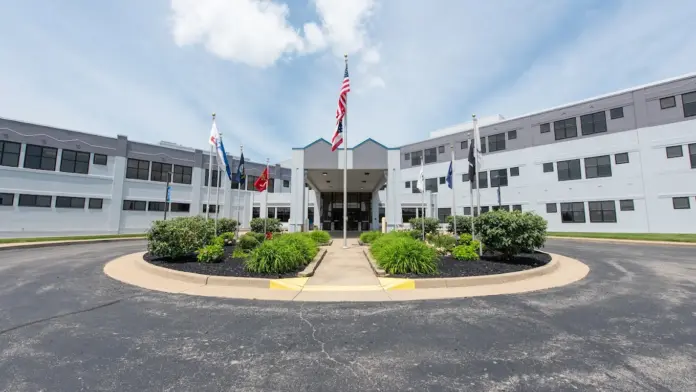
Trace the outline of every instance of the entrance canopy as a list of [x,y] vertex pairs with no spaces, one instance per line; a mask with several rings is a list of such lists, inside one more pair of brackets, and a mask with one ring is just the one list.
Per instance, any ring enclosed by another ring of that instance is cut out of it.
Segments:
[[[382,187],[386,182],[384,170],[349,169],[347,172],[347,192],[372,192]],[[344,188],[343,183],[343,169],[328,169],[326,170],[316,169],[307,170],[307,182],[312,188],[322,192],[342,192]]]

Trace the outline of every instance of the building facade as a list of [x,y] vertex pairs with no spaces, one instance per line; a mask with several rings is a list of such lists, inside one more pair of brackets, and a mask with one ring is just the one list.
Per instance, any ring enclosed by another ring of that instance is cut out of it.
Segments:
[[[264,195],[253,190],[253,182],[266,165],[246,162],[247,182],[240,186],[214,171],[213,188],[208,202],[207,182],[208,152],[169,145],[153,145],[129,141],[124,135],[113,138],[0,119],[0,237],[122,233],[145,232],[153,220],[162,219],[164,214],[167,176],[172,178],[170,217],[205,214],[209,203],[219,216],[238,218],[245,227],[252,217],[278,217],[289,231],[302,230],[307,224],[329,230],[366,230],[378,228],[383,216],[389,228],[396,228],[423,214],[443,220],[452,213],[452,192],[444,181],[453,153],[456,214],[474,214],[467,159],[472,130],[471,122],[432,133],[430,139],[391,149],[370,138],[347,150],[348,222],[342,220],[344,151],[330,152],[330,145],[324,138],[294,150],[288,164],[271,166],[272,189],[266,202]],[[696,75],[689,75],[510,119],[491,117],[479,121],[484,156],[476,184],[480,189],[481,213],[497,208],[533,211],[547,219],[550,231],[593,232],[696,233]],[[415,188],[422,162],[426,180],[424,193]],[[238,157],[229,157],[232,168],[237,168]]]

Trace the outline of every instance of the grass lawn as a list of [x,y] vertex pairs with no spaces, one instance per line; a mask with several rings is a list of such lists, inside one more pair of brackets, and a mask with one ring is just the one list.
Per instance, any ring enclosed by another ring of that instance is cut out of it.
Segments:
[[596,238],[619,239],[653,241],[689,242],[696,242],[696,234],[671,234],[649,233],[587,233],[565,232],[549,232],[548,236],[567,237]]
[[52,237],[21,238],[0,238],[0,244],[19,243],[37,242],[54,241],[84,240],[99,239],[124,238],[130,238],[145,237],[145,234],[116,234],[112,235],[103,235],[81,236]]

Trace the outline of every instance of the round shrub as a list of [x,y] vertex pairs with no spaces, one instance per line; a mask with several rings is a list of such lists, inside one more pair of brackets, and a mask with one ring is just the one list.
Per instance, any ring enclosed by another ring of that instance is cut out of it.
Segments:
[[[465,233],[471,235],[472,221],[474,218],[470,216],[456,216],[457,230],[457,236]],[[448,232],[454,233],[454,217],[449,216],[445,219],[448,225]]]
[[180,217],[171,219],[164,221],[154,221],[151,227],[147,234],[148,244],[148,251],[155,256],[175,258],[195,253],[199,249],[211,243],[214,235],[214,232],[206,221],[204,217],[197,216],[193,217]]
[[315,230],[307,232],[307,235],[318,244],[326,244],[330,242],[331,238],[328,232],[320,230]]
[[214,245],[209,245],[202,248],[198,250],[197,258],[198,262],[207,263],[212,263],[221,260],[224,256],[224,247],[218,244],[212,244]]
[[457,260],[472,261],[479,260],[478,249],[478,243],[475,248],[473,245],[460,245],[453,248],[452,252],[452,256]]
[[468,245],[472,243],[473,238],[471,234],[464,233],[460,235],[459,236],[458,245]]
[[260,232],[248,232],[243,236],[251,236],[255,238],[259,244],[266,240],[266,236],[264,233]]
[[260,245],[260,243],[255,236],[246,234],[240,238],[238,244],[238,248],[243,250],[246,251],[250,251]]
[[360,241],[366,244],[370,244],[371,243],[382,235],[383,234],[379,231],[367,231],[369,232],[365,232],[361,233],[360,237]]
[[278,237],[274,241],[294,247],[300,250],[304,258],[304,261],[308,262],[312,260],[317,253],[318,249],[316,242],[312,239],[302,233],[289,233]]
[[217,221],[217,232],[220,233],[235,233],[237,229],[238,225],[238,224],[237,220],[228,218],[219,218]]
[[437,254],[435,250],[424,243],[407,236],[389,233],[380,237],[373,242],[370,248],[372,254],[380,267],[390,274],[435,274],[437,271]]
[[440,224],[438,219],[434,218],[424,217],[426,218],[413,218],[409,220],[412,229],[416,229],[421,232],[423,228],[423,221],[425,228],[425,233],[428,234],[428,233],[437,234],[439,231]]
[[235,233],[231,232],[226,232],[219,235],[218,238],[220,238],[224,241],[224,245],[233,245],[235,242]]
[[266,232],[282,232],[282,224],[278,219],[274,218],[253,218],[250,223],[251,231],[259,233],[264,233],[264,222],[266,222]]
[[546,237],[547,222],[541,217],[531,212],[521,213],[517,211],[510,212],[502,210],[491,211],[478,217],[475,222],[476,233],[485,245],[487,249],[499,252],[506,258],[510,258],[517,254],[524,252],[529,252],[544,245]]
[[309,263],[317,253],[317,247],[315,242],[307,236],[300,233],[293,233],[280,236],[276,239],[270,240],[264,242],[250,253],[244,267],[251,272],[266,274],[281,274],[293,271]]

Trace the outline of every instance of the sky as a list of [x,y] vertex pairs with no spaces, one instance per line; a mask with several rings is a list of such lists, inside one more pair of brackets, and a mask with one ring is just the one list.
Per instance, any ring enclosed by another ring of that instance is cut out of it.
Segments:
[[469,121],[474,113],[481,117],[500,114],[508,118],[646,83],[696,71],[696,45],[692,25],[696,17],[696,3],[692,0],[481,0],[74,0],[68,1],[0,0],[0,117],[109,136],[126,135],[131,140],[156,144],[163,140],[205,150],[214,112],[228,152],[236,154],[242,144],[248,160],[278,162],[290,158],[292,147],[302,147],[321,137],[330,141],[346,53],[353,87],[348,99],[348,146],[353,146],[369,137],[392,148],[427,138],[432,131]]

